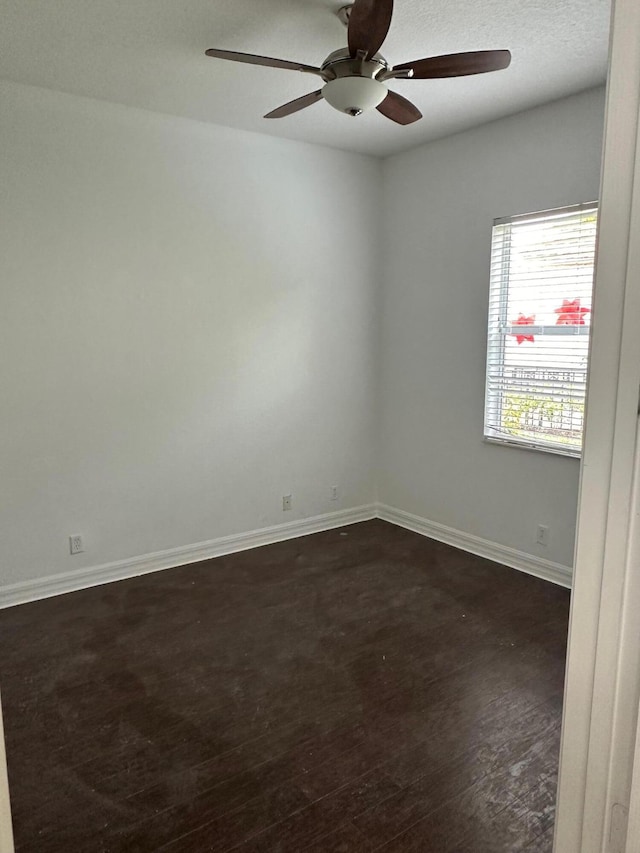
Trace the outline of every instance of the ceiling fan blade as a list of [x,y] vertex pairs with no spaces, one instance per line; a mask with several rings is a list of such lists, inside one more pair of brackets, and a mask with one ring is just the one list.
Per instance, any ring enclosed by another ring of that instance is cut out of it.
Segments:
[[484,73],[503,69],[509,66],[511,59],[511,53],[507,50],[498,50],[496,51],[479,51],[445,55],[426,58],[402,64],[395,67],[393,71],[413,70],[412,79],[446,78]]
[[285,69],[316,74],[321,75],[321,69],[313,66],[295,62],[256,55],[217,49],[208,49],[205,54],[211,57],[258,65]]
[[356,0],[351,9],[348,26],[348,45],[351,56],[355,57],[359,51],[363,51],[371,57],[378,52],[389,30],[393,9],[393,0]]
[[293,100],[275,109],[264,116],[264,118],[271,119],[282,118],[310,106],[322,98],[322,91],[318,90]]
[[401,125],[408,125],[422,118],[422,114],[415,105],[405,98],[397,93],[390,91],[380,105],[377,106],[377,110],[388,118]]

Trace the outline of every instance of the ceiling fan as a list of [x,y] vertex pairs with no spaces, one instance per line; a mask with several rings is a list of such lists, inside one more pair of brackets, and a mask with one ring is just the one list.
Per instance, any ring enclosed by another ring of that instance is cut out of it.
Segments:
[[268,113],[265,118],[271,119],[285,117],[324,99],[334,108],[351,116],[357,116],[374,107],[388,118],[401,125],[408,125],[423,117],[415,105],[399,94],[387,89],[386,82],[392,79],[428,79],[464,76],[504,69],[510,64],[511,56],[509,50],[475,51],[424,58],[392,67],[379,52],[390,26],[394,0],[356,0],[352,5],[343,7],[337,14],[348,27],[348,47],[334,51],[325,59],[321,67],[256,55],[216,49],[207,50],[206,55],[217,58],[291,70],[317,75],[325,82],[322,88],[287,103]]

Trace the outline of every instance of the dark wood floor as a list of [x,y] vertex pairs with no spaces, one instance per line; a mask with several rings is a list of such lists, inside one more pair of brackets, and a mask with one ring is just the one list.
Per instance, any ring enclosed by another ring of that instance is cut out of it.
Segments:
[[376,520],[218,559],[0,611],[0,671],[17,850],[27,853],[148,853],[226,853],[413,853],[547,853],[551,847],[569,594],[563,589]]

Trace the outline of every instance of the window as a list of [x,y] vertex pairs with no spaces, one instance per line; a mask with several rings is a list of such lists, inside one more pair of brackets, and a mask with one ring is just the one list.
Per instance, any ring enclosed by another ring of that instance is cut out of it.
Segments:
[[581,451],[587,376],[597,215],[597,205],[593,203],[496,220],[493,229],[490,284],[485,414],[485,437],[490,440],[578,456]]

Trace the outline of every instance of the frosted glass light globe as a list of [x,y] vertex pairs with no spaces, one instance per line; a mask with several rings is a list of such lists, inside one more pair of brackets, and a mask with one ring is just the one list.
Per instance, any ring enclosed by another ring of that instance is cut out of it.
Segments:
[[344,113],[354,116],[364,111],[378,106],[389,93],[385,85],[376,80],[368,77],[352,76],[346,76],[329,81],[322,89],[323,98],[334,108]]

